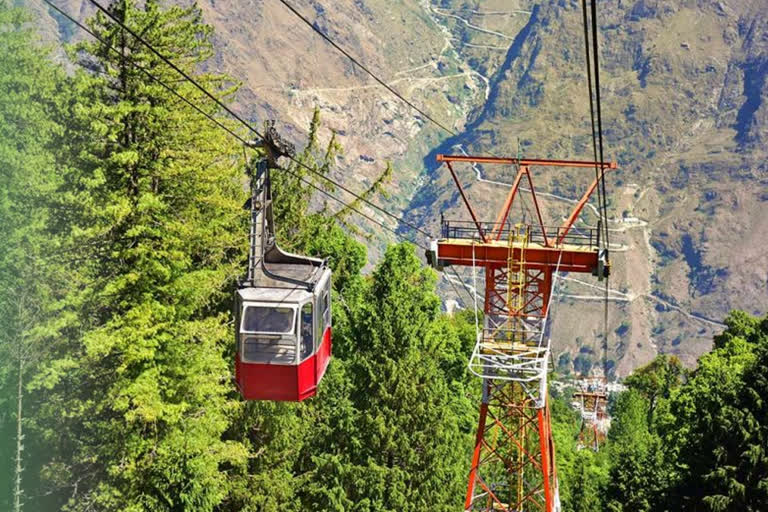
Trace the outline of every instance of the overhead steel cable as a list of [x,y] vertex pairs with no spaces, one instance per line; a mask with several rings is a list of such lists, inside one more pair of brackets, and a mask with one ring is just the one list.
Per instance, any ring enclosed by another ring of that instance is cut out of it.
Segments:
[[[286,0],[277,0],[281,3],[305,24],[343,55],[396,97],[436,126],[452,136],[459,137],[457,132],[436,119],[423,109],[417,106],[380,78],[367,67],[338,44],[329,36],[318,28]],[[473,139],[466,141],[467,144],[475,142],[482,134],[478,132]],[[490,151],[486,151],[487,154],[498,158],[499,156]]]
[[[139,65],[131,61],[130,64],[143,72],[152,80],[162,86],[196,111],[207,118],[245,145],[251,145],[246,140],[189,100],[180,94],[174,89]],[[399,223],[417,230],[429,237],[426,232],[371,203],[335,181],[321,174],[299,161],[292,159],[295,163],[320,176],[359,199],[397,220]],[[109,49],[119,54],[119,51],[84,25],[54,4],[49,0],[41,0],[87,33],[102,43]],[[411,240],[356,209],[351,205],[335,197],[306,180],[301,181],[307,183],[372,222],[393,233],[400,238],[415,243]],[[231,113],[224,105],[193,80],[182,73],[185,79],[191,82],[208,96],[213,98],[216,103]],[[235,115],[235,118],[256,134],[261,137],[260,133],[243,120]],[[161,59],[168,63],[164,57],[155,52]],[[281,169],[297,176],[299,175],[285,169]],[[147,42],[141,41],[146,46],[151,47]],[[127,28],[122,24],[116,21],[122,28]],[[422,245],[417,243],[421,248],[427,248]]]
[[[245,127],[256,134],[259,138],[263,138],[261,134],[245,120],[226,105],[188,74],[163,55],[149,43],[140,35],[130,28],[126,26],[124,22],[120,20],[112,13],[95,0],[88,0],[98,9],[111,19],[115,23],[141,43],[156,56],[204,94],[235,119],[242,123]],[[49,0],[42,0],[47,2]]]
[[398,223],[426,236],[431,237],[430,233],[407,221],[376,205],[365,198],[357,194],[341,184],[292,157],[289,157],[291,161],[297,164],[316,175],[328,181],[340,189],[345,191],[359,200],[374,208],[384,214],[397,221]]
[[[591,120],[593,149],[596,161],[602,162],[604,157],[600,93],[599,70],[599,49],[597,31],[597,17],[596,0],[591,0],[591,8],[592,50],[593,62],[590,64],[590,51],[589,28],[586,0],[582,0],[584,33]],[[607,197],[605,183],[605,170],[601,169],[599,175],[597,167],[595,168],[598,193],[598,200],[599,216],[603,225],[604,248],[607,252],[610,248],[607,209]],[[603,363],[604,377],[608,377],[608,320],[609,298],[609,277],[606,276],[604,296]],[[593,66],[595,75],[594,95],[595,99],[593,104],[593,90],[591,77]]]
[[[595,79],[595,92],[597,120],[597,128],[600,162],[602,162],[604,157],[603,148],[603,141],[601,111],[600,90],[599,65],[599,50],[597,28],[597,17],[596,0],[592,0],[591,6],[592,20],[593,52]],[[605,183],[605,171],[603,170],[601,179],[603,202],[603,206],[605,221],[605,230],[606,248],[609,248],[609,240],[607,208],[607,199]]]
[[[597,0],[592,0],[591,6],[592,22],[593,50],[593,55],[595,78],[595,98],[597,118],[597,130],[600,161],[602,162],[604,157],[603,144],[600,92],[599,67],[599,50],[597,28],[597,13],[596,4]],[[608,339],[609,293],[609,276],[607,276],[605,283],[604,310],[604,353],[603,368],[604,376],[607,380],[608,368]],[[610,247],[608,224],[605,170],[604,169],[601,175],[601,180],[603,203],[603,213],[605,228],[606,252]]]
[[605,281],[604,304],[604,320],[603,351],[604,349],[603,368],[604,376],[607,380],[608,374],[608,325],[609,283],[609,279],[607,276]]
[[311,22],[286,0],[277,0],[282,4],[297,17],[338,51],[382,86],[414,110],[418,112],[428,120],[452,136],[457,136],[459,134],[439,121],[404,97],[396,90],[381,79],[367,67],[338,44],[329,36],[319,29],[316,25]]
[[[593,153],[595,162],[602,162],[602,160],[598,160],[599,156],[597,145],[597,140],[592,80],[592,65],[590,53],[589,25],[586,0],[582,0],[584,43],[587,74],[587,79],[589,102]],[[602,194],[600,184],[600,176],[601,172],[598,165],[595,165],[595,179],[597,183],[598,203],[598,211],[601,222],[603,221]]]
[[289,173],[301,181],[330,198],[340,203],[351,210],[362,216],[371,222],[392,233],[402,240],[410,242],[425,250],[429,249],[425,245],[410,239],[399,233],[395,230],[376,220],[335,196],[293,171],[283,167],[278,167],[279,170]]
[[[155,55],[214,102],[258,137],[263,139],[261,132],[227,106],[192,77],[177,66],[168,58],[163,55],[141,36],[127,26],[107,9],[95,0],[88,0],[114,22],[146,47]],[[294,157],[288,156],[291,161],[310,172],[343,190],[365,204],[394,219],[400,224],[427,236],[431,235],[415,225],[404,220],[356,193],[329,177],[312,168]],[[49,0],[42,0],[49,4]]]
[[[157,77],[141,66],[131,60],[130,65],[141,71],[149,78],[163,87],[190,107],[208,119],[220,128],[224,130],[230,135],[245,144],[249,144],[246,140],[208,113],[204,111],[165,82]],[[61,9],[49,0],[41,0],[74,24],[103,44],[110,50],[121,56],[120,51],[94,32]]]
[[[460,283],[461,284],[463,289],[466,291],[470,298],[470,302],[472,299],[472,293],[467,286],[464,280],[458,273],[454,266],[450,267],[454,274],[456,278]],[[449,278],[449,282],[451,282]]]
[[445,279],[449,284],[453,290],[456,295],[457,299],[457,305],[460,300],[463,304],[463,300],[461,299],[461,295],[459,291],[456,287],[453,281],[444,273],[445,274],[442,274]]

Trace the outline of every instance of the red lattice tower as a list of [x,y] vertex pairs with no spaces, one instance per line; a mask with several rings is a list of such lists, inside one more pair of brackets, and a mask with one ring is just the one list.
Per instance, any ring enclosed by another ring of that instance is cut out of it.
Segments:
[[[571,229],[606,170],[617,168],[615,163],[438,155],[437,160],[446,164],[473,221],[466,222],[442,221],[442,238],[432,241],[427,257],[438,270],[451,265],[469,266],[483,271],[485,276],[484,320],[469,365],[470,371],[483,379],[483,393],[465,503],[466,511],[559,511],[554,443],[551,434],[547,386],[549,341],[544,332],[553,286],[553,277],[559,272],[581,272],[606,277],[609,271],[607,252],[600,248],[599,228],[573,233]],[[531,167],[548,166],[599,169],[599,174],[576,204],[566,221],[559,227],[545,227],[536,195]],[[517,166],[517,174],[504,203],[493,223],[479,221],[452,165],[457,162],[476,164],[496,164]],[[536,224],[512,223],[509,216],[524,177],[527,183],[536,213]]]
[[574,393],[574,398],[579,405],[582,418],[582,423],[579,438],[580,447],[588,447],[597,452],[605,439],[607,428],[607,401],[608,397],[605,377],[588,377],[580,380],[580,390]]

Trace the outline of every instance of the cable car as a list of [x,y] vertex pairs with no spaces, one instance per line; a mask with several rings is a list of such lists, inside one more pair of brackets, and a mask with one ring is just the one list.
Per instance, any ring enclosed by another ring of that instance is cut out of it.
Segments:
[[[301,401],[314,395],[331,359],[331,272],[324,260],[287,253],[280,249],[275,240],[269,167],[274,160],[261,159],[251,176],[251,222],[248,273],[235,294],[235,332],[236,342],[235,379],[242,397],[246,400]],[[264,144],[269,154],[277,151],[272,140],[266,140]]]
[[277,274],[315,283],[312,292],[305,287],[272,278],[260,272],[252,285],[237,290],[236,324],[238,328],[237,350],[235,370],[236,379],[243,398],[249,400],[301,401],[315,394],[317,386],[325,372],[331,357],[331,305],[330,300],[331,270],[325,267],[297,264],[276,264],[269,267]]

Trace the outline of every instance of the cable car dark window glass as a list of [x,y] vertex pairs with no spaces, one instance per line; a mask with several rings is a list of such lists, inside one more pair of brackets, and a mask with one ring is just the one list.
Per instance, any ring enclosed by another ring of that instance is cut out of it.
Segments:
[[313,333],[313,306],[311,302],[307,302],[301,309],[301,325],[300,329],[301,345],[301,360],[303,360],[310,356],[314,352]]
[[250,332],[289,333],[293,331],[295,313],[293,308],[279,307],[250,306],[246,308],[243,324],[243,331]]

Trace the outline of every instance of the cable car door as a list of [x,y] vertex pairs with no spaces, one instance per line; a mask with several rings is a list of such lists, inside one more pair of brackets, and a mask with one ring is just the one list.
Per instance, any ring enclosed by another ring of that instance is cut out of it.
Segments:
[[315,330],[315,323],[314,304],[311,300],[302,305],[300,316],[299,336],[300,338],[300,361],[299,365],[300,381],[306,383],[310,383],[313,387],[317,385],[318,377],[315,361],[316,341],[314,336]]
[[329,331],[330,325],[330,276],[322,285],[316,294],[315,321],[316,323],[315,346],[315,365],[317,374],[320,379],[322,378],[329,362],[331,350],[331,335]]

